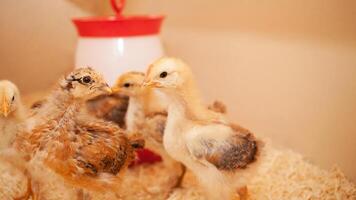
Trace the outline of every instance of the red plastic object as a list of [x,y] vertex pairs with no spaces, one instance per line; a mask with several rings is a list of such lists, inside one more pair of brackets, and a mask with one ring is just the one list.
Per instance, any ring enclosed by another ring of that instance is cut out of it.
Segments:
[[152,164],[157,162],[161,162],[162,161],[162,157],[154,152],[148,149],[140,149],[136,151],[137,155],[136,160],[132,163],[130,164],[130,168],[131,167],[143,164]]
[[142,15],[144,16],[125,16],[121,15],[122,10],[125,4],[125,0],[120,0],[119,5],[116,0],[111,0],[112,9],[116,12],[116,16],[106,17],[99,17],[77,18],[72,20],[76,27],[79,35],[82,37],[123,37],[136,36],[158,34],[164,17],[160,15],[154,16]]
[[117,15],[121,15],[121,11],[122,13],[123,8],[125,5],[126,0],[120,0],[120,1],[119,5],[116,0],[110,0],[111,4],[111,5],[113,9]]

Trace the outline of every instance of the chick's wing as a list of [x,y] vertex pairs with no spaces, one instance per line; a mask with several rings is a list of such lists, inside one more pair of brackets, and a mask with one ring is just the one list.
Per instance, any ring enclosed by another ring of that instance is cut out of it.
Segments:
[[217,124],[197,127],[187,134],[187,147],[192,156],[201,163],[207,165],[211,164],[220,170],[226,170],[228,171],[247,167],[248,164],[254,161],[257,150],[257,144],[251,133],[244,129],[233,128],[229,126]]
[[134,154],[129,142],[120,129],[108,122],[85,123],[78,125],[75,130],[75,135],[60,134],[64,136],[58,139],[60,141],[56,148],[51,150],[52,152],[48,155],[52,155],[45,160],[46,164],[57,173],[63,176],[64,178],[77,185],[92,187],[106,187],[114,184],[120,181],[118,174],[133,160]]

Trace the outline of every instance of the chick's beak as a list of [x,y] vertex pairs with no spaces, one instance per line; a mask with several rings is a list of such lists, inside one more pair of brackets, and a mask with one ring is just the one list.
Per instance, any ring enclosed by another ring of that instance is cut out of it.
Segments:
[[114,93],[120,93],[120,88],[116,86],[115,86],[111,88],[113,94]]
[[8,103],[6,98],[4,97],[2,101],[1,108],[0,112],[2,113],[4,117],[7,117],[9,113],[10,109],[9,108],[9,103]]
[[108,84],[103,84],[100,88],[100,90],[106,93],[111,94],[112,93],[112,89],[110,88]]
[[160,87],[160,84],[157,82],[150,80],[146,80],[142,85],[143,87],[147,87],[151,88]]

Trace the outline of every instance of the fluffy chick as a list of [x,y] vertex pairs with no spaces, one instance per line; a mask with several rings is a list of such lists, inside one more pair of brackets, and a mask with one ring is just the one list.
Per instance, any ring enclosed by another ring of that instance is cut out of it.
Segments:
[[[81,68],[74,71],[64,78],[60,80],[57,88],[48,97],[37,111],[36,114],[26,121],[28,125],[28,132],[21,132],[16,138],[13,146],[19,152],[28,160],[31,176],[41,179],[37,183],[42,182],[49,187],[51,180],[56,180],[59,176],[61,181],[54,181],[57,183],[69,184],[81,189],[85,189],[89,191],[105,191],[119,187],[121,178],[120,174],[134,158],[134,150],[143,146],[143,140],[130,140],[126,138],[122,129],[112,123],[108,122],[92,117],[86,112],[85,105],[86,101],[97,96],[111,92],[111,90],[104,80],[102,76],[90,68]],[[40,195],[43,190],[38,184],[33,189],[35,194]],[[56,178],[49,175],[43,176],[45,170],[47,170],[47,174],[55,174]]]
[[[162,141],[164,129],[166,121],[166,108],[163,101],[159,97],[156,90],[141,87],[146,74],[139,72],[129,72],[121,75],[113,86],[113,91],[129,97],[129,103],[125,119],[126,125],[126,131],[130,134],[141,134],[145,140],[145,146],[149,151],[146,150],[139,152],[138,157],[144,161],[153,160],[158,161],[157,156],[151,155],[150,151],[159,154],[161,157],[166,170],[170,171],[170,177],[166,177],[166,179],[159,179],[163,182],[155,182],[154,185],[161,186],[165,186],[165,192],[170,192],[171,188],[179,185],[185,170],[180,163],[172,159],[163,148]],[[167,176],[167,173],[161,172],[162,176]],[[152,183],[146,187],[152,187]],[[138,163],[140,163],[139,159]],[[151,157],[153,158],[146,158]]]
[[[184,175],[185,169],[180,163],[172,159],[167,153],[163,146],[163,136],[166,124],[167,116],[167,110],[168,106],[167,102],[157,90],[150,88],[143,88],[142,85],[146,74],[139,72],[128,72],[121,75],[113,86],[113,90],[115,93],[119,93],[125,96],[129,96],[129,107],[127,111],[126,117],[127,133],[138,133],[143,134],[146,144],[145,142],[147,148],[159,154],[162,158],[167,168],[169,168],[173,176],[175,171],[180,174],[177,178],[177,182],[173,185],[179,186]],[[226,107],[223,103],[216,101],[207,108],[218,113],[226,113]]]
[[24,107],[21,101],[20,94],[18,89],[15,84],[11,82],[3,79],[0,83],[0,150],[9,147],[15,136],[17,132],[20,127],[21,122],[23,122],[26,116]]
[[238,126],[232,124],[224,117],[216,113],[209,111],[201,102],[191,69],[183,61],[173,58],[162,58],[152,64],[148,69],[144,85],[148,87],[152,87],[157,88],[164,93],[169,100],[168,118],[163,140],[164,146],[170,156],[186,165],[198,177],[201,185],[205,188],[208,199],[231,199],[238,198],[237,192],[237,188],[245,186],[250,178],[254,175],[259,159],[258,154],[262,150],[261,145],[249,131]]
[[[148,120],[157,116],[166,116],[164,101],[160,100],[159,96],[157,94],[153,89],[145,88],[141,87],[144,80],[145,74],[140,72],[129,72],[121,75],[116,82],[112,88],[115,93],[119,93],[126,96],[129,96],[129,102],[127,112],[125,118],[126,125],[126,129],[128,133],[134,133],[143,131],[146,126]],[[154,125],[158,128],[160,127],[162,130],[158,129],[154,131],[151,130],[150,133],[145,133],[147,137],[152,138],[158,141],[160,140],[160,134],[163,134],[163,130],[165,122],[164,121]]]

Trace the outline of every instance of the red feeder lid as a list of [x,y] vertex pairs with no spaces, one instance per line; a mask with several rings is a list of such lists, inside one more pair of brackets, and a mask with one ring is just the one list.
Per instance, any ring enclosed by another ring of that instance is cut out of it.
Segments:
[[97,17],[77,18],[72,20],[76,27],[79,35],[82,37],[123,37],[134,36],[149,35],[158,34],[160,31],[161,24],[165,16],[122,16],[121,13],[125,3],[125,0],[120,0],[120,3],[118,5],[116,0],[111,0],[111,5],[118,16],[106,17]]

